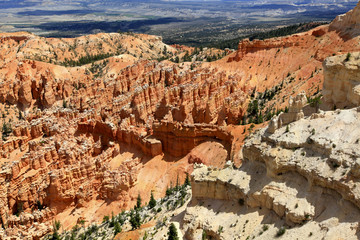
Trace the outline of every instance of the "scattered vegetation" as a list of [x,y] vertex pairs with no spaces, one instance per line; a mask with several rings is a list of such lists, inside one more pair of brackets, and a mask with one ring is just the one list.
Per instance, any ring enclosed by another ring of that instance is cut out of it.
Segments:
[[288,108],[282,109],[273,109],[273,105],[265,108],[266,103],[274,98],[283,88],[283,83],[281,83],[269,90],[267,89],[262,93],[260,92],[256,93],[256,88],[251,95],[253,99],[248,105],[247,114],[242,118],[241,124],[244,125],[252,123],[257,124],[263,123],[265,121],[269,121],[273,116],[278,115],[282,112],[288,112]]
[[[176,186],[168,189],[170,193],[162,199],[156,201],[151,193],[149,204],[146,206],[142,206],[142,200],[140,194],[138,196],[136,204],[132,210],[128,211],[123,211],[117,215],[112,214],[112,217],[104,216],[102,223],[98,225],[94,224],[87,227],[84,226],[85,221],[81,222],[82,227],[75,225],[71,231],[65,231],[61,234],[58,233],[59,227],[55,221],[53,232],[44,238],[46,240],[56,239],[73,240],[78,239],[82,240],[99,239],[113,239],[117,234],[122,232],[124,228],[138,229],[145,223],[155,219],[159,216],[158,213],[162,212],[162,207],[165,206],[169,209],[174,209],[177,207],[182,206],[185,202],[185,198],[187,199],[191,196],[188,193],[190,181],[187,175],[183,185],[181,185],[177,182]],[[176,235],[173,230],[177,230],[170,225],[169,232],[169,239],[178,239],[176,231]],[[157,220],[156,229],[166,226],[167,219]],[[147,232],[142,239],[147,239],[153,234]],[[170,228],[172,228],[170,235]]]
[[265,224],[266,225],[263,225],[262,229],[264,232],[268,230],[269,228],[269,226]]
[[67,108],[67,103],[65,99],[63,101],[63,108]]
[[[107,65],[109,61],[110,60],[104,60],[104,61],[97,63],[92,62],[94,63],[92,63],[90,68],[89,69],[90,72],[96,75],[94,75],[95,78],[103,75],[103,70]],[[80,87],[82,86],[81,84]]]
[[219,235],[224,232],[224,230],[223,226],[219,226],[218,231],[217,231]]
[[316,112],[318,112],[321,102],[322,104],[321,100],[322,96],[321,94],[312,98],[307,96],[307,101],[310,105],[310,106],[315,108]]
[[208,238],[207,239],[207,234],[205,230],[203,228],[202,236],[202,240],[207,240]]
[[73,67],[85,65],[91,63],[108,58],[116,55],[117,54],[108,53],[104,53],[102,54],[98,54],[94,55],[90,54],[80,57],[78,60],[74,60],[65,58],[63,62],[60,64],[66,67],[69,67],[67,66]]
[[289,125],[287,125],[286,128],[285,133],[288,133],[289,131]]
[[37,209],[41,211],[42,210],[46,207],[44,206],[43,206],[39,200],[37,200],[36,205]]
[[315,135],[316,132],[314,128],[311,130],[311,135]]
[[61,225],[60,221],[55,220],[54,225],[56,229],[56,230],[60,230]]
[[135,209],[140,209],[141,207],[141,202],[142,200],[140,194],[138,194],[137,201],[136,205],[134,209],[137,210]]
[[130,219],[129,221],[131,225],[132,229],[132,230],[140,228],[141,224],[141,219],[140,214],[137,208],[135,211],[133,210],[130,211]]

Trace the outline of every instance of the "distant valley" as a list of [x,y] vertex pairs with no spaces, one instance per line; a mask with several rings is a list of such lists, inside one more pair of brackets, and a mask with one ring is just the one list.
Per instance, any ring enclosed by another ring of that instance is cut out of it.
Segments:
[[17,1],[0,1],[0,32],[28,31],[41,36],[52,37],[74,37],[101,32],[130,32],[143,33],[162,36],[166,44],[183,44],[196,46],[208,44],[270,30],[283,26],[313,21],[330,21],[336,16],[352,9],[357,1],[331,1],[327,0],[319,1],[235,1],[228,0],[218,1],[138,1],[113,1],[88,1],[80,0],[63,2],[55,0],[45,1],[15,0]]

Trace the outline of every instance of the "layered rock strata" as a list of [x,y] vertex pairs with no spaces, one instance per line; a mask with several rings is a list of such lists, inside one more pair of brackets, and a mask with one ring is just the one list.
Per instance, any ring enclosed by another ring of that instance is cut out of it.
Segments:
[[[216,239],[244,239],[254,236],[264,239],[274,238],[282,225],[287,227],[284,239],[291,239],[311,233],[316,238],[331,239],[335,238],[356,239],[359,230],[358,219],[360,205],[357,180],[359,176],[358,165],[359,152],[357,145],[359,141],[358,125],[360,118],[359,109],[355,108],[348,110],[340,110],[312,115],[288,124],[289,132],[284,125],[272,134],[263,129],[257,131],[246,141],[243,151],[244,162],[239,169],[235,169],[231,166],[221,170],[201,165],[197,166],[192,175],[192,189],[193,199],[186,212],[183,220],[185,235],[188,239],[196,239],[202,231]],[[325,230],[317,231],[325,226]],[[249,219],[246,223],[243,219]]]
[[360,53],[356,52],[352,52],[345,55],[329,57],[323,64],[324,68],[324,77],[325,77],[323,93],[325,102],[331,106],[335,106],[340,108],[356,106],[360,106],[360,83],[359,79],[360,75],[360,60],[359,62]]

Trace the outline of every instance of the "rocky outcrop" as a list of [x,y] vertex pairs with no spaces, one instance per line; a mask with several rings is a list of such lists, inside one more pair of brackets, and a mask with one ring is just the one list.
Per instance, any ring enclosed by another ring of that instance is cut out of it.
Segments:
[[[111,128],[106,129],[107,124],[97,122],[92,130],[87,132],[76,131],[80,128],[79,120],[89,118],[89,114],[80,114],[76,119],[77,113],[71,111],[62,110],[54,112],[40,118],[32,120],[29,125],[25,121],[14,129],[12,140],[6,141],[13,144],[11,148],[2,149],[4,155],[11,155],[13,151],[18,150],[22,153],[18,158],[2,166],[0,174],[1,189],[0,206],[1,222],[5,224],[10,228],[19,228],[23,225],[30,226],[35,222],[43,223],[49,221],[57,214],[72,205],[81,207],[93,199],[104,199],[109,200],[124,199],[129,189],[136,184],[139,160],[125,161],[116,169],[110,167],[109,162],[119,154],[119,149],[112,140],[116,139],[117,130],[112,131],[115,135],[111,137]],[[149,155],[159,148],[151,148],[160,142],[149,142]],[[51,230],[51,222],[47,226],[45,233]],[[100,130],[103,134],[96,136]],[[15,139],[22,140],[18,143]]]
[[[226,201],[234,201],[234,200],[247,205],[251,208],[262,207],[274,211],[279,217],[283,217],[288,221],[292,223],[301,223],[304,221],[310,220],[315,214],[314,207],[308,202],[296,197],[297,192],[290,187],[287,187],[283,184],[272,182],[258,188],[254,185],[250,183],[252,175],[249,172],[236,170],[231,167],[228,167],[222,170],[211,169],[205,166],[197,166],[192,175],[192,188],[193,198],[198,199],[214,199]],[[251,167],[257,168],[259,172],[264,170],[260,167],[255,165],[249,166],[248,170],[252,170]]]
[[294,98],[290,97],[289,104],[288,112],[282,113],[276,117],[272,118],[267,129],[267,132],[272,133],[273,133],[279,128],[292,122],[297,121],[304,117],[304,115],[303,110],[302,110],[307,103],[307,99],[305,93],[303,92]]
[[360,75],[360,60],[359,62],[360,53],[357,52],[353,53],[349,53],[345,55],[331,57],[327,58],[323,64],[324,68],[324,84],[323,93],[325,102],[330,105],[340,108],[356,106],[360,106],[360,83],[359,79]]
[[[326,226],[328,230],[316,232],[316,238],[337,238],[356,239],[359,227],[357,223],[360,205],[359,201],[357,181],[359,174],[357,161],[358,155],[357,145],[359,141],[358,136],[359,110],[355,108],[350,110],[340,110],[312,115],[289,124],[289,131],[284,127],[277,129],[273,134],[269,134],[264,128],[252,134],[246,142],[243,151],[243,165],[238,169],[233,168],[230,162],[225,169],[218,169],[200,165],[196,165],[192,175],[192,201],[187,209],[183,220],[185,235],[188,239],[195,239],[205,233],[216,239],[226,239],[235,238],[244,239],[248,237],[257,236],[261,239],[270,239],[276,237],[281,225],[286,225],[290,226],[283,237],[288,240],[313,232]],[[332,229],[337,229],[335,233]]]
[[356,206],[360,207],[359,196],[357,196],[356,184],[347,180],[357,178],[357,163],[353,160],[357,158],[356,145],[358,141],[356,130],[358,122],[359,114],[357,109],[349,110],[338,110],[334,112],[329,112],[321,114],[313,114],[312,117],[299,121],[289,125],[289,132],[286,132],[284,127],[275,132],[273,135],[264,134],[264,130],[259,132],[252,140],[245,144],[244,151],[244,158],[251,160],[261,161],[266,164],[269,175],[274,176],[287,171],[293,171],[298,173],[307,179],[311,185],[317,185],[337,191],[343,198],[353,202]]
[[[174,120],[189,123],[237,123],[242,118],[246,97],[243,89],[239,88],[237,81],[238,76],[229,75],[217,69],[203,68],[191,70],[190,65],[178,66],[169,62],[160,63],[147,60],[162,57],[163,51],[159,50],[165,47],[160,38],[145,35],[101,34],[86,36],[74,39],[50,39],[40,38],[30,34],[20,42],[14,40],[12,34],[4,34],[2,47],[0,53],[4,52],[2,66],[0,70],[0,101],[18,105],[23,110],[27,110],[34,105],[43,108],[48,108],[52,106],[66,105],[83,111],[92,108],[121,114],[123,118],[129,117],[133,114],[137,123],[150,124],[153,117],[160,120],[170,112]],[[81,65],[82,58],[90,55],[96,56],[105,52],[115,56],[103,60]],[[167,51],[177,53],[176,49],[168,46]],[[142,57],[140,61],[133,56],[140,55],[140,50]],[[66,67],[70,64],[77,66],[72,68]],[[74,62],[66,62],[70,58]]]
[[245,55],[249,53],[253,53],[262,50],[267,50],[277,48],[275,49],[292,47],[297,45],[299,44],[294,42],[289,38],[282,38],[280,39],[274,39],[260,40],[254,39],[256,40],[251,41],[247,39],[240,41],[239,46],[238,44],[238,49],[235,56],[228,59],[228,62],[236,61],[237,62],[241,61]]
[[[183,128],[193,129],[194,123],[207,123],[196,127],[196,131],[176,129],[189,146],[176,153],[183,157],[199,144],[208,140],[224,141],[231,147],[231,135],[214,124],[219,122],[223,125],[238,121],[242,117],[246,96],[242,88],[237,89],[235,76],[209,67],[192,70],[189,64],[182,66],[168,62],[157,62],[145,58],[157,58],[165,45],[156,37],[141,35],[102,34],[71,39],[47,39],[28,34],[26,38],[13,37],[3,37],[0,49],[0,94],[1,126],[8,126],[11,133],[2,134],[0,142],[0,156],[4,158],[0,179],[1,188],[0,209],[1,222],[10,227],[3,233],[4,237],[38,236],[31,229],[38,229],[41,236],[52,230],[52,219],[72,208],[72,213],[87,207],[93,201],[116,202],[118,210],[131,207],[138,190],[150,194],[150,188],[158,191],[159,196],[165,192],[167,185],[176,181],[176,176],[182,177],[192,163],[187,159],[173,167],[165,161],[164,176],[153,176],[145,189],[138,182],[138,175],[148,174],[143,166],[149,162],[150,168],[156,166],[150,159],[164,159],[163,148],[170,152],[169,144],[176,150],[183,142],[169,140],[163,135],[169,133],[170,129],[157,136],[153,128],[153,122],[164,120],[177,121],[179,125],[191,124]],[[70,67],[64,65],[74,64],[65,61],[69,56],[76,61],[86,54],[86,49],[94,44],[103,46],[102,50],[94,47],[88,50],[94,55],[107,51],[115,56],[86,65]],[[120,43],[128,46],[126,52],[117,52]],[[139,48],[145,53],[141,60],[133,56],[140,55]],[[169,47],[168,51],[176,53],[175,49]],[[227,153],[220,145],[221,153]],[[222,155],[218,162],[224,161]],[[156,182],[161,180],[161,186]]]
[[334,21],[330,24],[330,30],[334,30],[339,32],[344,35],[349,35],[350,37],[354,37],[359,35],[360,33],[360,22],[359,18],[360,14],[360,3],[358,3],[356,7],[345,14],[337,16]]
[[233,138],[231,134],[224,129],[213,125],[200,124],[188,125],[183,125],[178,123],[164,122],[159,122],[153,124],[153,136],[158,139],[162,142],[163,150],[167,152],[176,157],[180,157],[184,156],[190,152],[194,148],[198,145],[203,142],[210,141],[214,141],[219,142],[223,144],[231,157],[231,149]]

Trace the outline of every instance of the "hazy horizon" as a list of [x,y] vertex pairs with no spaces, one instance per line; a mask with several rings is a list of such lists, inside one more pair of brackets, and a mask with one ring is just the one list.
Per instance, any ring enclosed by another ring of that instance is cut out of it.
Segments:
[[163,36],[165,41],[171,43],[175,42],[201,44],[221,40],[231,39],[251,33],[267,30],[298,23],[317,21],[330,21],[340,14],[346,13],[356,5],[357,1],[323,0],[281,0],[273,1],[267,0],[243,1],[231,0],[189,0],[185,1],[173,0],[119,0],[96,0],[92,1],[78,0],[61,1],[57,0],[0,0],[0,32],[29,31],[41,36],[62,37],[71,37],[101,32],[131,31],[135,32],[159,35]]

